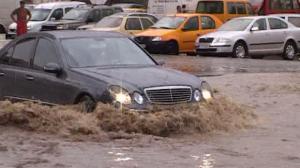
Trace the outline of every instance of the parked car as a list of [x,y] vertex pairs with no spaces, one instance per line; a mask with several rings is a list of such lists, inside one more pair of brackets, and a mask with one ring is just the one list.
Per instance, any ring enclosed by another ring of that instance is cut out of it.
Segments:
[[270,16],[276,16],[281,18],[291,23],[295,26],[300,28],[300,14],[273,14]]
[[248,0],[234,0],[236,1],[228,0],[200,0],[198,3],[196,10],[196,13],[207,14],[211,14],[215,16],[221,20],[223,22],[225,22],[233,18],[238,17],[251,15],[255,14],[252,7]]
[[[81,5],[85,5],[85,3],[81,2],[77,2],[73,1],[75,2],[59,2],[43,3],[35,6],[34,9],[30,9],[32,16],[31,20],[27,23],[28,31],[29,32],[37,32],[41,30],[42,25],[43,25],[50,21],[57,20],[61,19],[68,11]],[[13,39],[16,35],[16,23],[12,23],[9,27],[8,32],[8,36]]]
[[120,7],[122,8],[124,12],[139,12],[146,13],[147,11],[147,10],[144,5],[140,4],[130,3],[118,3],[114,4],[111,6]]
[[92,111],[97,102],[110,103],[118,106],[123,105],[132,109],[143,110],[154,104],[173,104],[187,102],[198,102],[202,100],[207,100],[212,98],[212,93],[209,84],[195,76],[174,70],[166,69],[161,66],[137,44],[131,39],[119,33],[111,32],[77,31],[51,31],[47,32],[30,33],[19,37],[8,44],[0,50],[0,98],[5,98],[30,101],[38,101],[48,104],[69,104],[84,103],[86,111]]
[[48,22],[48,24],[42,26],[42,31],[63,30],[74,30],[78,29],[78,27],[91,24],[92,25],[96,23],[105,17],[111,15],[115,13],[122,12],[122,9],[117,7],[112,7],[103,5],[101,6],[97,6],[87,7],[77,8],[73,9],[66,14],[61,20],[52,22]]
[[300,29],[291,24],[284,20],[278,17],[266,16],[256,16],[254,17],[243,17],[234,19],[229,21],[221,26],[216,32],[205,35],[198,38],[196,42],[197,53],[200,55],[219,54],[230,54],[232,57],[243,58],[250,56],[254,58],[261,58],[265,55],[282,54],[283,58],[286,59],[292,60],[295,58],[297,53],[300,46]]
[[173,54],[186,53],[189,55],[195,55],[195,41],[198,36],[211,32],[215,31],[222,23],[219,19],[212,15],[206,14],[177,14],[173,15],[165,16],[147,30],[141,33],[137,34],[135,38],[138,43],[145,45],[145,49],[151,53],[159,54],[160,53],[169,54]]
[[151,26],[155,23],[156,23],[158,19],[154,16],[150,14],[144,13],[119,13],[105,18],[97,23],[94,27],[93,27],[88,30],[99,31],[114,31],[123,33],[129,35],[133,35],[143,31]]

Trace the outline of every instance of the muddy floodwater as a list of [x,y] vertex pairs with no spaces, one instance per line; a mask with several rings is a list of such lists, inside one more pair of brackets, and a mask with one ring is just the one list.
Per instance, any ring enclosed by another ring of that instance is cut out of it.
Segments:
[[217,91],[232,98],[236,102],[247,105],[253,109],[258,116],[258,120],[255,127],[230,131],[219,131],[206,134],[186,134],[174,135],[166,138],[147,135],[99,142],[95,141],[82,141],[41,133],[36,133],[8,126],[4,127],[0,127],[0,168],[105,168],[132,168],[136,167],[147,168],[257,168],[295,168],[300,167],[300,155],[299,151],[300,147],[300,121],[300,73],[289,73],[238,73],[204,78],[215,87]]

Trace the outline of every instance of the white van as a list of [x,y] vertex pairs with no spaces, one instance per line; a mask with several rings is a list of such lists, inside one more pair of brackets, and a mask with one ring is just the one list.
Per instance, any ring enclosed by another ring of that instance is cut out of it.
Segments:
[[[27,26],[28,32],[35,32],[40,31],[41,27],[49,21],[57,20],[61,19],[64,15],[66,13],[72,9],[77,7],[81,5],[85,5],[85,3],[81,2],[53,2],[49,3],[45,3],[37,5],[32,9],[30,10],[32,15],[32,19],[28,22]],[[8,37],[15,37],[16,33],[16,23],[13,23],[9,26],[8,31]]]

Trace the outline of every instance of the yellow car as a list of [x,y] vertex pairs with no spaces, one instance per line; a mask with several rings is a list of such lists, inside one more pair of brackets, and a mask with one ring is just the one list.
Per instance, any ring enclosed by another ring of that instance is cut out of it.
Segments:
[[117,14],[109,16],[104,18],[95,25],[94,27],[89,29],[89,30],[100,31],[114,31],[119,32],[130,35],[133,35],[142,31],[150,27],[155,23],[156,23],[158,19],[154,16],[146,13],[117,13]]
[[195,41],[197,37],[214,31],[223,23],[219,19],[212,15],[206,14],[177,14],[173,15],[165,16],[147,30],[136,35],[135,40],[139,43],[145,46],[145,48],[148,52],[156,54],[162,53],[165,54],[174,54],[185,53],[189,55],[196,55],[195,48]]

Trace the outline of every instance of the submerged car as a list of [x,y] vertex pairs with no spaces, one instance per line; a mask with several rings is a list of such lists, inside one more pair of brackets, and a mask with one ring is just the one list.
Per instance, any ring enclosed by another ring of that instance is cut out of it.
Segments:
[[101,31],[111,31],[120,32],[129,35],[133,35],[139,33],[148,28],[157,22],[158,19],[154,16],[150,14],[144,13],[127,13],[123,12],[125,13],[118,13],[107,17],[100,21],[93,27],[88,30]]
[[97,102],[110,103],[118,106],[123,105],[131,109],[144,110],[154,104],[173,104],[185,102],[196,102],[211,99],[212,95],[210,87],[208,83],[192,75],[170,69],[166,69],[161,66],[137,44],[130,38],[119,33],[109,32],[79,31],[52,31],[27,34],[12,41],[0,50],[0,96],[3,100],[7,98],[12,99],[43,102],[47,104],[73,104],[80,103],[84,104],[86,111],[92,111],[95,107]]
[[135,39],[139,43],[145,46],[145,49],[151,53],[158,54],[173,54],[186,53],[189,55],[196,55],[195,46],[195,41],[198,36],[211,32],[215,31],[222,23],[219,19],[212,15],[206,14],[176,14],[164,17],[161,19],[147,30],[136,35]]
[[198,38],[196,41],[197,54],[202,55],[231,55],[232,57],[243,58],[250,56],[253,58],[262,58],[266,55],[271,55],[282,54],[284,59],[293,60],[296,56],[299,50],[300,46],[300,29],[282,19],[277,17],[267,16],[254,16],[252,17],[244,17],[233,19],[227,22],[219,28],[216,32],[207,34]]

